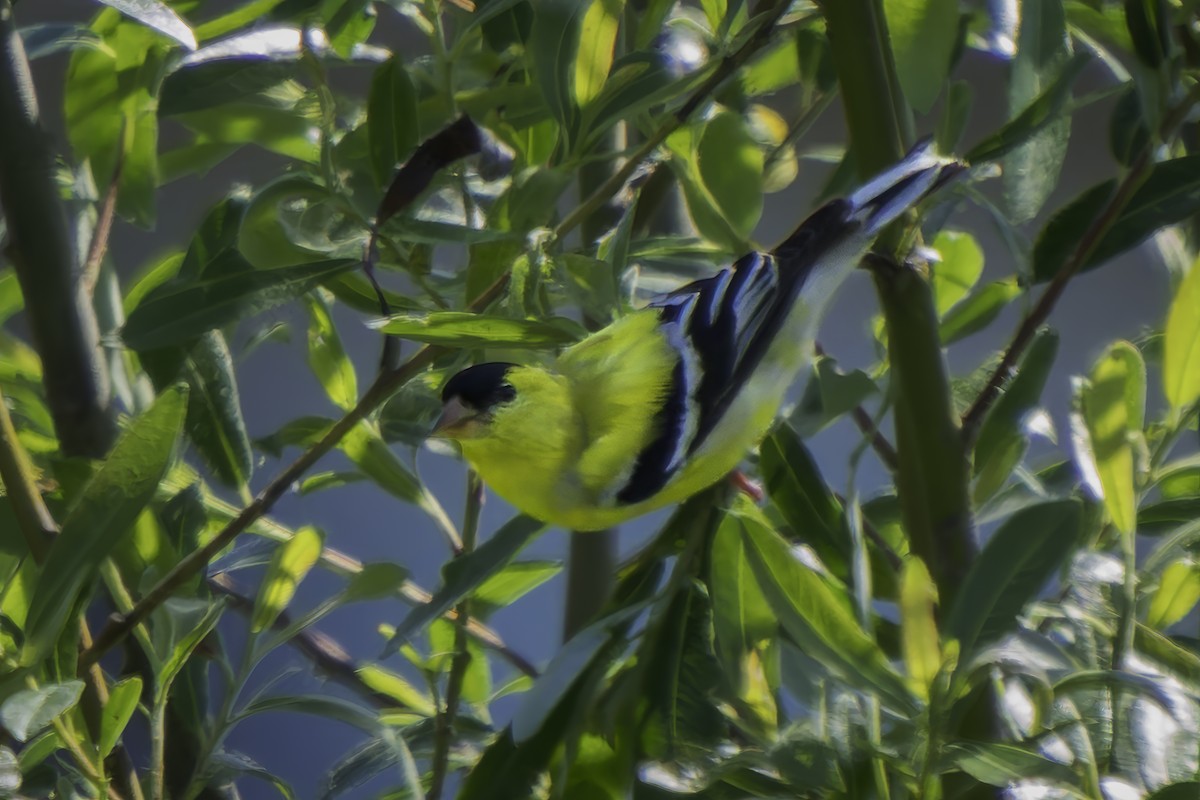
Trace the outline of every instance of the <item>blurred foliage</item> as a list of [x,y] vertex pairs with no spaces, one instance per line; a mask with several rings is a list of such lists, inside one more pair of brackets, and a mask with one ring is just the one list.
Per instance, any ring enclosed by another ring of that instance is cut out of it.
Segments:
[[[1070,424],[1059,432],[1041,401],[1048,382],[1067,380],[1055,363],[1061,332],[1041,327],[1015,350],[1015,372],[995,401],[976,402],[999,356],[952,381],[955,407],[982,413],[968,438],[973,524],[984,543],[950,598],[940,598],[929,566],[911,551],[895,486],[866,498],[833,488],[801,438],[852,415],[869,431],[891,406],[892,377],[881,327],[878,363],[846,373],[827,355],[816,360],[799,403],[785,413],[747,469],[767,490],[761,505],[718,488],[685,502],[645,548],[621,568],[606,610],[538,670],[507,649],[485,622],[558,573],[560,564],[520,557],[543,526],[523,516],[479,532],[476,495],[457,526],[413,466],[445,375],[475,359],[539,359],[655,293],[707,272],[749,247],[768,195],[808,177],[809,161],[837,162],[822,196],[854,184],[848,151],[809,138],[811,122],[842,99],[820,3],[731,0],[242,0],[105,0],[91,21],[20,28],[29,60],[69,53],[59,183],[82,246],[107,209],[138,226],[154,226],[161,185],[204,172],[243,149],[269,155],[277,175],[260,186],[236,186],[207,212],[190,241],[93,300],[125,431],[103,462],[60,457],[36,348],[7,327],[0,334],[0,388],[17,433],[0,444],[28,481],[7,472],[0,519],[0,796],[36,798],[227,797],[249,780],[287,797],[339,797],[384,774],[395,784],[377,797],[572,798],[924,797],[1189,798],[1200,796],[1200,467],[1200,280],[1195,233],[1200,181],[1195,115],[1200,44],[1191,0],[1048,0],[992,4],[931,0],[855,0],[885,20],[891,41],[859,44],[893,63],[894,83],[866,102],[900,104],[909,125],[971,161],[971,171],[927,212],[922,229],[942,348],[951,348],[1071,277],[1135,247],[1169,271],[1174,300],[1138,342],[1108,342],[1087,375],[1075,376]],[[342,450],[348,467],[304,476],[296,492],[332,492],[363,480],[430,518],[450,545],[440,588],[425,593],[401,564],[362,564],[332,548],[316,527],[285,528],[251,503],[247,538],[166,595],[147,601],[159,579],[237,518],[283,452],[327,440]],[[289,335],[268,310],[287,303],[302,310],[309,365],[332,416],[282,420],[256,441],[247,434],[236,383],[250,353]],[[247,718],[281,711],[341,721],[363,733],[318,787],[291,787],[227,740]],[[343,605],[386,597],[414,606],[381,622],[388,660],[359,663],[329,656],[313,627]],[[1109,99],[1111,157],[1094,187],[1047,211],[1079,110]],[[385,391],[348,358],[337,329],[356,317],[389,338],[435,346]],[[287,693],[285,676],[246,687],[267,654],[290,643],[356,695]],[[969,52],[1008,61],[1005,122],[969,141],[971,110],[998,102],[956,75]],[[141,600],[150,610],[121,649],[85,671],[88,609],[127,611]],[[692,232],[663,234],[647,212],[660,182],[678,188]],[[981,207],[1009,247],[993,265],[957,216],[963,206]],[[579,198],[575,178],[583,165],[630,160],[624,182]],[[312,570],[331,570],[345,585],[312,608],[295,608],[294,591]],[[0,273],[0,317],[19,321],[26,300],[9,264]],[[407,31],[403,47],[375,32],[385,14]],[[124,743],[149,730],[149,752],[129,765]],[[113,252],[100,265],[112,281],[132,270]],[[606,233],[594,242],[574,235],[581,214]],[[512,720],[496,722],[492,704],[518,694]],[[222,630],[245,628],[245,650],[229,652]],[[624,128],[629,150],[605,151],[613,125]],[[253,566],[257,589],[229,590]]]

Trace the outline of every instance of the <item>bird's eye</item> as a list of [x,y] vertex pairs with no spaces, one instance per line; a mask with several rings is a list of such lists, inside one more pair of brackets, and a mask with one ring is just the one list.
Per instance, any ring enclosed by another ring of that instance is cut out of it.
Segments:
[[497,388],[496,395],[497,402],[506,403],[516,398],[516,390],[511,384],[503,383]]

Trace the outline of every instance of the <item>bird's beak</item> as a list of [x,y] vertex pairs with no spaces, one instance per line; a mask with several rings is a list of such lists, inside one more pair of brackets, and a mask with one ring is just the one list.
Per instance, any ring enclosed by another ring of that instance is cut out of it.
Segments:
[[452,398],[443,405],[442,412],[428,435],[432,438],[455,438],[455,432],[474,417],[474,412],[465,405],[457,398]]

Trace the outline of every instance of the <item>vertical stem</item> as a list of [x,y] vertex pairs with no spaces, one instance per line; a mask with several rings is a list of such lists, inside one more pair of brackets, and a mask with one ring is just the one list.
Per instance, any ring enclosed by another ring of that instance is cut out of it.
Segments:
[[[897,481],[903,519],[913,550],[929,565],[943,604],[951,604],[975,554],[970,501],[968,461],[954,410],[937,324],[937,315],[929,282],[913,267],[893,265],[874,270],[875,283],[887,328],[899,467]],[[899,86],[880,0],[827,0],[821,4],[827,23],[854,155],[860,177],[868,177],[898,160],[911,136],[911,117]],[[910,224],[900,223],[884,233],[878,247],[894,256],[907,238]]]
[[0,198],[11,242],[10,253],[25,300],[32,337],[43,364],[46,396],[63,454],[99,458],[106,454],[116,434],[115,421],[111,414],[109,387],[99,360],[99,336],[89,297],[79,285],[74,241],[55,181],[56,164],[50,138],[42,129],[34,86],[9,0],[0,0],[0,130],[4,130],[4,145],[0,150]]
[[[565,604],[562,639],[566,641],[592,621],[605,605],[613,590],[618,553],[618,530],[614,528],[601,531],[570,533]],[[580,169],[578,191],[582,203],[619,172],[620,164],[613,158],[586,162]],[[612,226],[612,205],[600,205],[581,220],[580,229],[585,249],[590,249]],[[626,148],[625,126],[619,124],[613,126],[596,145],[596,153],[618,153]],[[600,320],[586,321],[593,328],[604,322]],[[622,32],[628,27],[622,23]]]

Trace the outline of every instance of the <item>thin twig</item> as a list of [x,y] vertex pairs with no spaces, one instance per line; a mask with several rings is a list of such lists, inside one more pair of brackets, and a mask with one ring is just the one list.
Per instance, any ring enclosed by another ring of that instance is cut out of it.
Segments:
[[[962,417],[962,435],[969,447],[977,435],[988,412],[1013,376],[1019,359],[1034,338],[1039,328],[1046,322],[1069,282],[1087,262],[1150,172],[1153,165],[1153,154],[1158,144],[1151,141],[1142,149],[1104,208],[1087,229],[1075,249],[1060,268],[1029,314],[1022,320],[999,364],[971,406]],[[1165,118],[1160,135],[1160,141],[1169,141],[1200,98],[1200,83]]]
[[[361,679],[357,665],[349,654],[335,639],[312,628],[300,631],[288,642],[315,666],[317,672],[351,690],[374,707],[382,709],[394,709],[402,705],[395,699],[377,691]],[[252,614],[255,604],[254,599],[244,593],[232,578],[223,573],[210,576],[207,583],[210,590],[227,598],[231,608],[245,615]],[[271,624],[276,631],[288,629],[293,622],[285,610]]]
[[113,222],[119,191],[119,184],[124,164],[125,150],[121,143],[124,137],[125,123],[123,122],[121,132],[117,139],[118,143],[116,158],[110,181],[101,203],[80,278],[81,290],[85,297],[92,297],[95,289],[103,259],[106,252]]
[[[315,463],[337,445],[356,425],[384,403],[401,387],[431,364],[445,349],[427,345],[418,350],[397,369],[379,375],[357,404],[335,423],[320,440],[314,443],[278,475],[211,540],[182,559],[126,613],[113,614],[98,635],[92,647],[82,652],[79,662],[80,671],[87,668],[121,640],[179,588],[204,569],[211,560],[254,522],[268,512]],[[507,284],[507,273],[491,285],[470,305],[473,310],[482,310],[500,296]]]

